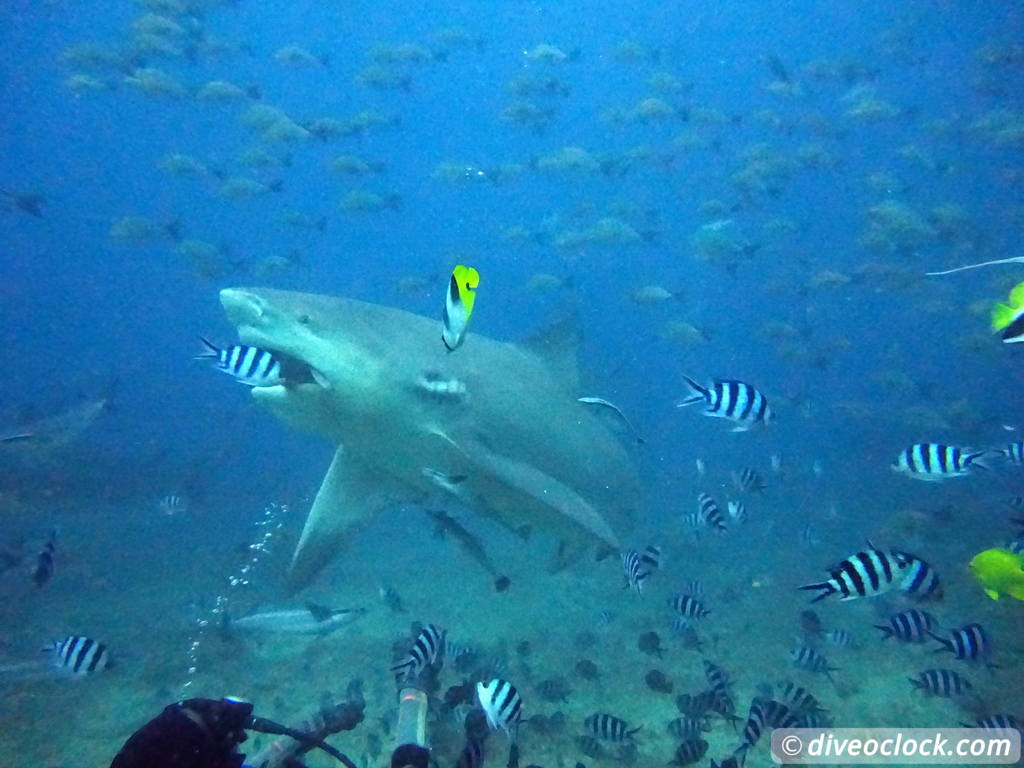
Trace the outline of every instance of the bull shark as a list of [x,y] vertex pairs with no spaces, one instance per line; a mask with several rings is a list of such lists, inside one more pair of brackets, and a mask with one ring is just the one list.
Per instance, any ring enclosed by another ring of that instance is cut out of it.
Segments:
[[0,430],[0,459],[10,458],[23,464],[44,463],[79,439],[102,413],[110,409],[112,401],[108,398],[82,402],[54,415],[42,418],[12,430]]
[[469,334],[463,347],[449,354],[440,341],[440,321],[395,308],[349,299],[261,288],[222,289],[219,298],[229,321],[236,326],[241,343],[276,351],[308,366],[309,377],[251,390],[254,400],[291,427],[328,438],[338,446],[310,510],[287,573],[291,592],[307,586],[349,540],[388,505],[422,502],[441,493],[515,531],[526,525],[559,538],[562,564],[573,560],[594,544],[618,550],[641,505],[640,483],[626,450],[604,424],[576,403],[578,380],[576,365],[577,325],[569,318],[520,345]]

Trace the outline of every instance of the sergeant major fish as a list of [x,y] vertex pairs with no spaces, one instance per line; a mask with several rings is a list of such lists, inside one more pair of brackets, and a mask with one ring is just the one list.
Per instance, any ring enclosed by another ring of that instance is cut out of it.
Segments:
[[196,360],[212,360],[216,368],[230,375],[242,384],[255,387],[269,387],[284,384],[289,380],[302,377],[304,370],[300,363],[292,361],[278,353],[252,346],[236,345],[220,348],[204,337],[200,338],[209,351],[195,357]]
[[738,491],[759,493],[764,491],[768,486],[756,470],[746,467],[738,472],[732,471],[731,478],[734,486]]
[[868,542],[868,549],[851,556],[829,570],[829,579],[823,582],[800,586],[801,590],[819,590],[820,593],[810,602],[816,602],[834,594],[841,594],[840,601],[879,595],[899,587],[904,571],[909,564],[905,559],[890,554],[876,548]]
[[1007,445],[1007,447],[998,452],[1008,461],[1017,465],[1024,465],[1024,442],[1020,441],[1016,441]]
[[915,608],[890,617],[889,625],[873,625],[883,632],[882,640],[893,638],[902,642],[913,643],[923,643],[930,632],[936,625],[935,618],[927,612]]
[[429,624],[424,627],[416,638],[407,656],[398,664],[391,669],[401,681],[406,682],[416,679],[422,671],[444,656],[447,631],[433,624]]
[[955,698],[964,694],[971,690],[973,686],[968,680],[952,670],[942,669],[931,669],[921,672],[917,678],[907,678],[915,690],[921,690],[927,695],[948,698]]
[[716,501],[707,493],[701,492],[698,496],[698,518],[702,524],[720,530],[726,530],[725,519]]
[[520,695],[514,686],[507,681],[499,679],[493,679],[486,684],[482,682],[477,683],[477,696],[486,716],[487,722],[491,729],[502,728],[509,737],[511,741],[516,742],[518,727],[522,714],[522,703]]
[[746,431],[753,425],[770,423],[773,419],[774,414],[765,395],[751,385],[740,381],[715,379],[710,386],[704,387],[689,377],[683,377],[694,394],[677,403],[678,408],[702,402],[706,404],[704,415],[727,419],[735,423],[734,432]]
[[920,600],[937,600],[943,598],[943,590],[937,573],[928,562],[910,553],[893,550],[892,554],[896,557],[898,561],[905,564],[902,581],[900,582],[899,589],[910,597]]
[[76,676],[85,676],[106,669],[110,663],[110,655],[106,645],[84,636],[69,636],[61,640],[54,641],[42,649],[43,652],[50,652],[54,654],[53,665]]
[[931,631],[928,634],[942,645],[941,649],[952,653],[955,658],[970,662],[980,662],[991,669],[998,666],[990,661],[992,650],[991,642],[982,626],[977,623],[972,623],[960,628],[951,630],[948,637],[943,637]]
[[626,721],[613,715],[602,713],[594,713],[586,718],[583,725],[593,736],[607,741],[616,742],[632,741],[635,734],[641,730],[642,726],[630,729]]
[[987,451],[974,451],[954,446],[935,443],[917,443],[905,449],[899,454],[892,467],[895,471],[904,473],[913,478],[928,481],[937,481],[945,478],[966,476],[972,467],[987,469],[989,468],[978,461]]

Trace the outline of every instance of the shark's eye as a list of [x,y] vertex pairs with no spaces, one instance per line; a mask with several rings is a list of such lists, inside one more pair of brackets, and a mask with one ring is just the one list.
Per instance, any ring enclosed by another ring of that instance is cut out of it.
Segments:
[[304,314],[298,317],[299,324],[306,325],[310,324],[311,320],[309,315]]

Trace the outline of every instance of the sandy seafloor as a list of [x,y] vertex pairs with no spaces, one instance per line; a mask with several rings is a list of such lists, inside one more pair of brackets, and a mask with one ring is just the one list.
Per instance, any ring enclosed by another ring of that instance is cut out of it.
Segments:
[[[645,727],[637,737],[639,766],[665,766],[675,747],[664,727],[676,714],[675,695],[704,689],[703,657],[731,673],[738,715],[744,718],[758,683],[788,679],[808,687],[831,712],[838,726],[953,726],[974,717],[949,700],[927,698],[912,691],[906,678],[930,667],[951,667],[972,680],[987,712],[1024,713],[1021,679],[1024,617],[1020,603],[985,599],[959,560],[967,539],[991,546],[983,525],[951,528],[944,512],[899,512],[877,533],[924,551],[943,575],[945,599],[923,606],[948,627],[980,620],[997,643],[995,674],[933,652],[934,643],[916,647],[881,641],[871,625],[914,604],[898,595],[840,604],[831,599],[814,605],[826,627],[849,630],[859,648],[821,648],[836,667],[835,682],[791,667],[788,657],[808,595],[793,588],[822,576],[831,557],[856,551],[848,509],[816,521],[822,542],[811,549],[797,542],[801,516],[783,512],[790,500],[771,490],[763,497],[749,499],[752,521],[720,537],[706,531],[695,541],[673,515],[671,525],[637,532],[633,545],[662,542],[666,561],[640,597],[623,589],[619,561],[580,562],[558,576],[545,573],[552,542],[539,535],[525,543],[472,517],[462,517],[489,542],[492,557],[506,565],[513,585],[505,595],[493,592],[490,578],[450,541],[435,538],[423,515],[412,509],[392,511],[354,543],[311,588],[292,603],[282,599],[279,582],[305,510],[297,504],[269,555],[257,565],[251,586],[225,590],[226,579],[245,561],[244,544],[258,537],[259,528],[222,526],[210,506],[167,519],[149,503],[130,508],[62,506],[59,570],[51,583],[38,592],[21,571],[0,575],[0,665],[33,659],[45,640],[77,632],[103,640],[111,646],[117,667],[90,678],[0,683],[0,768],[96,768],[106,765],[132,731],[183,693],[189,643],[219,593],[227,592],[232,612],[297,604],[306,599],[336,607],[370,608],[361,620],[326,637],[272,636],[226,640],[214,631],[200,636],[199,671],[187,695],[235,695],[254,701],[257,714],[296,724],[328,693],[341,698],[351,678],[364,680],[367,718],[359,728],[331,740],[361,766],[386,765],[387,754],[374,754],[367,743],[371,732],[381,738],[386,753],[397,692],[389,670],[392,644],[417,620],[445,626],[452,640],[507,659],[507,677],[522,691],[525,716],[564,711],[567,728],[555,736],[521,728],[521,766],[619,765],[612,749],[603,761],[585,757],[573,743],[587,714],[604,711]],[[704,654],[684,649],[673,633],[667,600],[691,577],[703,580],[712,614],[699,624]],[[456,728],[449,717],[431,726],[440,766],[455,765]],[[717,720],[702,766],[728,755],[738,745],[739,733]],[[565,703],[545,703],[533,687],[542,680],[563,675],[573,690]],[[38,527],[38,509],[5,500],[5,516],[15,530]],[[638,650],[638,636],[652,629],[662,636],[666,653],[660,661]],[[660,669],[674,682],[671,696],[651,691],[643,679],[650,669]],[[394,585],[408,613],[392,613],[377,596],[380,583]],[[503,733],[494,733],[487,765],[506,765],[507,743]],[[598,683],[580,680],[573,669],[580,659],[592,659],[601,671]],[[764,738],[746,760],[751,768],[772,764]],[[442,688],[462,682],[451,669],[443,671]],[[334,765],[328,757],[310,756],[309,766]],[[598,620],[602,609],[613,614],[609,625]],[[261,519],[260,507],[247,514],[253,523]],[[529,641],[529,654],[516,652],[521,641]]]

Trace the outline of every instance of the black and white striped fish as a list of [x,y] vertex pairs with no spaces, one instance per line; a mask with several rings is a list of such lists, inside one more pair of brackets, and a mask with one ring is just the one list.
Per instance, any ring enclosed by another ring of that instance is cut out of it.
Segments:
[[986,452],[937,443],[917,443],[903,450],[892,465],[893,469],[916,479],[931,481],[938,481],[946,478],[966,476],[972,467],[987,469],[989,468],[978,461]]
[[782,703],[771,699],[754,698],[751,704],[747,719],[743,729],[741,742],[734,753],[745,757],[746,752],[757,743],[765,730],[775,728],[788,728],[793,727],[797,724],[798,720],[789,707]]
[[683,376],[694,394],[676,404],[678,408],[701,402],[706,404],[705,415],[727,419],[737,423],[733,431],[747,431],[752,425],[769,423],[775,417],[765,395],[751,385],[740,381],[715,379],[709,387],[702,386],[692,379]]
[[912,609],[898,614],[891,617],[888,625],[873,625],[883,632],[882,640],[893,638],[902,642],[913,643],[923,643],[930,632],[936,625],[936,621],[930,613],[916,609]]
[[671,623],[672,629],[681,640],[684,648],[700,651],[702,650],[702,645],[693,623],[690,619],[680,616],[675,616]]
[[1021,725],[1015,716],[1008,714],[994,714],[979,718],[973,726],[966,724],[962,724],[966,727],[976,727],[988,730],[1021,730]]
[[830,644],[840,647],[847,648],[851,648],[855,647],[855,642],[852,636],[846,630],[839,628],[835,628],[825,633],[824,637]]
[[767,487],[767,485],[759,473],[755,470],[749,467],[745,467],[738,472],[733,471],[731,476],[734,487],[739,491],[743,492],[758,493],[763,492]]
[[641,562],[648,570],[652,572],[661,568],[661,560],[662,554],[661,547],[657,545],[647,545],[640,554],[640,558]]
[[161,514],[168,516],[174,516],[179,515],[187,511],[188,507],[187,502],[180,494],[170,493],[161,498],[158,504],[158,508]]
[[381,584],[378,588],[378,594],[382,600],[392,612],[399,613],[406,613],[401,596],[393,586],[385,584]]
[[706,526],[698,508],[698,510],[682,514],[682,521],[685,526],[693,531],[695,537],[697,537],[699,532]]
[[902,565],[902,579],[899,585],[900,591],[918,600],[940,600],[944,594],[937,572],[926,561],[912,554],[893,550],[893,554]]
[[709,615],[710,609],[706,608],[703,602],[690,595],[682,594],[678,594],[668,600],[668,605],[674,609],[680,616],[691,619],[702,619]]
[[999,452],[1009,462],[1020,465],[1024,465],[1024,442],[1018,441],[1009,444]]
[[698,512],[699,518],[703,525],[714,528],[718,530],[726,530],[725,519],[716,501],[707,493],[701,492],[698,496]]
[[681,768],[695,763],[705,755],[709,746],[708,742],[702,739],[688,739],[677,746],[673,759],[669,764]]
[[53,665],[59,668],[77,676],[86,676],[105,669],[110,665],[110,655],[107,646],[92,639],[82,636],[69,636],[64,639],[55,641],[43,648],[43,652],[50,652],[54,654]]
[[895,588],[903,588],[902,584],[909,562],[903,558],[885,552],[868,543],[868,548],[842,561],[829,571],[829,579],[823,582],[800,586],[801,590],[819,590],[820,593],[811,602],[816,602],[834,594],[841,594],[840,600],[844,601],[883,594]]
[[831,673],[840,669],[830,665],[826,657],[799,638],[790,653],[790,658],[795,666],[811,672],[823,674],[830,680],[834,682]]
[[734,524],[739,525],[745,523],[748,518],[748,514],[746,506],[742,501],[728,501],[727,506],[730,521]]
[[705,716],[708,712],[712,710],[713,704],[716,697],[714,693],[706,690],[694,695],[688,694],[681,694],[676,699],[677,709],[683,714],[695,718],[700,718]]
[[813,695],[803,687],[788,681],[781,681],[778,685],[777,700],[787,705],[795,714],[800,715],[811,713],[824,712],[824,709]]
[[930,695],[939,697],[950,698],[961,695],[973,688],[972,684],[967,680],[954,671],[945,669],[932,669],[921,672],[918,678],[907,678],[915,690],[921,690]]
[[428,624],[421,631],[415,640],[412,648],[404,660],[391,668],[396,674],[396,678],[401,682],[413,681],[422,671],[436,662],[439,658],[443,658],[447,631],[433,624]]
[[477,696],[486,716],[487,722],[491,729],[502,728],[513,742],[515,741],[522,712],[522,703],[520,695],[514,686],[505,680],[495,678],[485,685],[482,681],[477,684]]
[[242,384],[255,387],[268,387],[282,384],[286,381],[285,369],[296,365],[282,356],[268,350],[246,345],[236,345],[220,348],[202,336],[202,343],[210,350],[193,358],[197,360],[212,360],[216,368],[230,375]]
[[616,742],[631,741],[635,733],[641,730],[642,726],[631,729],[626,721],[613,715],[602,713],[594,713],[584,720],[584,728],[594,736],[607,741]]
[[703,663],[705,675],[708,682],[709,688],[719,699],[727,702],[730,711],[734,708],[732,704],[730,691],[731,681],[730,676],[719,666],[705,659]]
[[55,569],[55,552],[57,533],[57,529],[51,531],[37,556],[35,565],[32,572],[32,578],[37,588],[43,587],[53,576]]
[[641,553],[634,550],[629,550],[620,555],[626,580],[626,587],[634,590],[638,594],[642,594],[643,583],[652,573],[660,568],[661,558],[661,548],[656,545],[648,545]]
[[711,731],[711,726],[706,718],[687,716],[689,715],[681,715],[668,723],[667,728],[668,732],[677,739],[698,738],[702,733]]
[[810,521],[801,526],[798,536],[798,540],[801,546],[808,548],[816,547],[822,542],[816,527]]
[[642,594],[644,580],[646,579],[650,572],[643,565],[639,553],[634,550],[629,550],[621,554],[621,560],[626,581],[625,587],[634,591],[639,595]]
[[997,666],[990,662],[992,647],[986,632],[980,624],[973,623],[950,631],[948,638],[929,631],[930,635],[941,644],[942,648],[937,650],[945,650],[953,654],[956,659],[972,662],[980,662],[991,668]]

